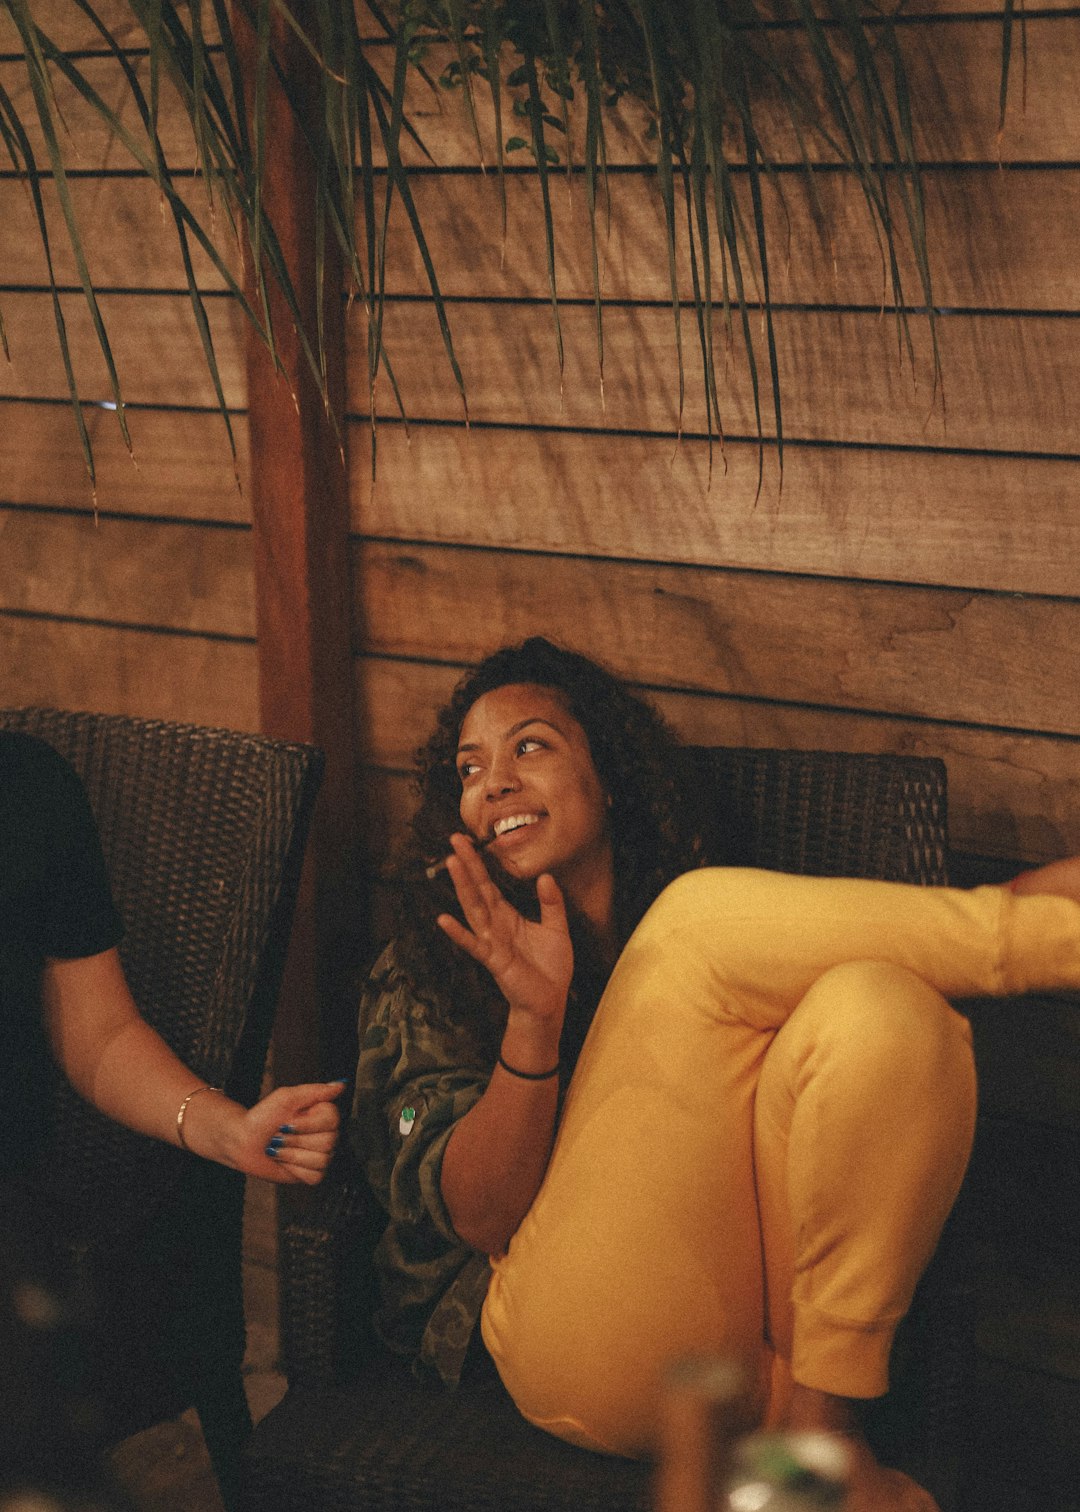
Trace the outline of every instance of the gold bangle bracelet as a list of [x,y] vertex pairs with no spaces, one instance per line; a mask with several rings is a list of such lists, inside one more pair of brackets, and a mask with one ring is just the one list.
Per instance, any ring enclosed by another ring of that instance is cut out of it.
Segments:
[[176,1125],[178,1140],[180,1147],[186,1150],[190,1148],[186,1141],[183,1130],[184,1121],[188,1106],[192,1099],[200,1093],[205,1092],[222,1092],[222,1089],[208,1084],[200,1084],[193,1089],[184,1099],[180,1105],[176,1118]]

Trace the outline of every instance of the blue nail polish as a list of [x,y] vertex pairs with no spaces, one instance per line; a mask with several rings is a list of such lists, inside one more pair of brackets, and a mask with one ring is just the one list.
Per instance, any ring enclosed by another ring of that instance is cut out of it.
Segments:
[[271,1146],[276,1149],[280,1149],[284,1143],[284,1139],[281,1134],[275,1134],[270,1141]]
[[276,1158],[279,1152],[279,1146],[275,1146],[272,1142],[266,1146],[265,1153],[269,1158]]
[[280,1127],[278,1133],[282,1135],[291,1134],[295,1132],[295,1128],[292,1124],[287,1124]]

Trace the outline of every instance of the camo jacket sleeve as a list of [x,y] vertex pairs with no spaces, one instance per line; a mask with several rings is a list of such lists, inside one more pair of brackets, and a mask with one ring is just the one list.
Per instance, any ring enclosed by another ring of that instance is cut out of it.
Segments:
[[442,1159],[455,1123],[477,1102],[487,1085],[492,1068],[466,1029],[449,1024],[422,1000],[398,962],[392,944],[381,956],[369,978],[360,1004],[361,1043],[349,1139],[377,1198],[388,1213],[388,1225],[374,1255],[380,1283],[380,1304],[375,1322],[389,1348],[412,1357],[420,1371],[431,1371],[451,1386],[458,1381],[491,1274],[487,1257],[470,1248],[457,1236],[441,1194]]

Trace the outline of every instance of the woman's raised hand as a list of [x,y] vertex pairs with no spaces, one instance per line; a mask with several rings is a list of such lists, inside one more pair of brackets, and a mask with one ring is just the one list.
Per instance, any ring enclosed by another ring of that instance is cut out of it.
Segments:
[[540,913],[539,922],[529,921],[509,903],[491,879],[479,854],[467,836],[456,834],[450,840],[453,853],[446,864],[465,918],[465,926],[448,914],[440,915],[437,922],[450,939],[489,970],[510,1006],[540,1020],[562,1020],[573,971],[573,952],[563,898],[556,881],[548,874],[540,875],[536,884]]

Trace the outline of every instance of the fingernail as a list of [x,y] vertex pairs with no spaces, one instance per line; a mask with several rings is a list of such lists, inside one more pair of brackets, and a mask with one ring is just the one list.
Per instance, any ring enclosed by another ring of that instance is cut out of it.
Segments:
[[273,1136],[270,1141],[270,1146],[279,1150],[285,1141],[280,1133]]
[[340,1085],[344,1085],[348,1082],[348,1077],[330,1078],[330,1084]]
[[271,1158],[276,1158],[278,1155],[280,1147],[271,1142],[265,1149],[265,1154]]
[[289,1123],[280,1127],[278,1133],[282,1135],[291,1134],[295,1132],[295,1127]]

